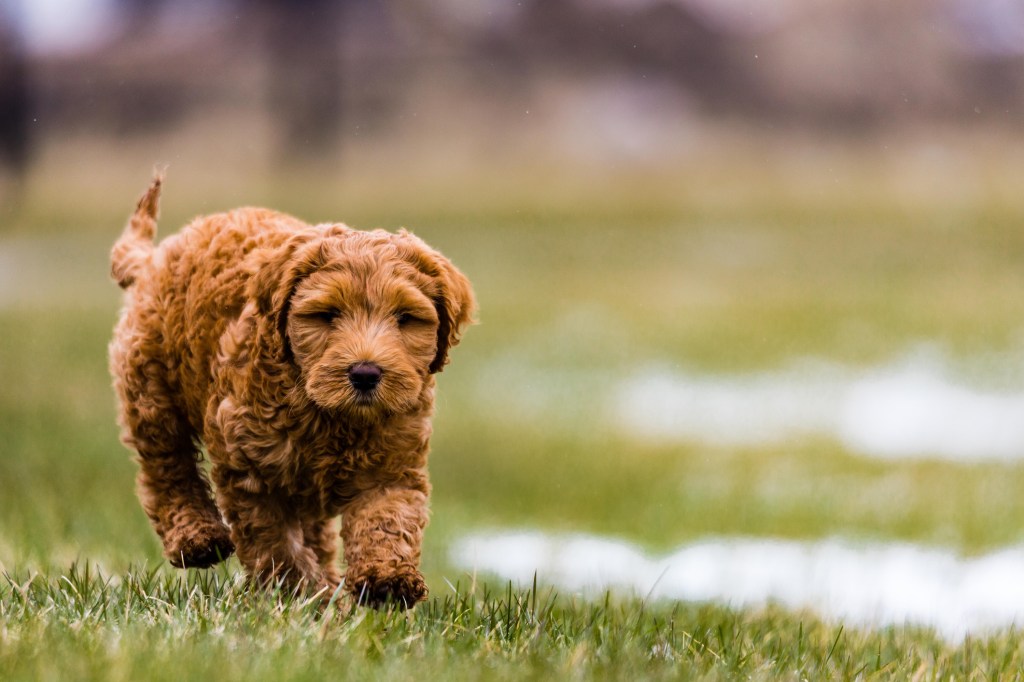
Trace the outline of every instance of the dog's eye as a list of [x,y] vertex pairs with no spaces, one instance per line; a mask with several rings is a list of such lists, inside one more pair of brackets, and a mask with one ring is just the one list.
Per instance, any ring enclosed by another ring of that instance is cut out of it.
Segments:
[[400,312],[396,314],[396,318],[397,324],[401,327],[418,321],[417,317],[411,313],[407,312]]
[[338,315],[337,311],[327,310],[308,313],[307,317],[312,320],[325,324],[330,324],[334,322]]

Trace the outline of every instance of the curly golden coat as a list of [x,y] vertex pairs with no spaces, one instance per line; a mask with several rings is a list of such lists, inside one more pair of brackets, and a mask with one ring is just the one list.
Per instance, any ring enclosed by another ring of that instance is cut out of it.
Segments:
[[[235,551],[249,575],[258,582],[280,581],[289,586],[330,595],[342,581],[336,559],[339,514],[346,567],[344,588],[363,602],[376,606],[389,599],[411,607],[428,592],[418,567],[430,487],[426,468],[436,373],[441,370],[476,308],[470,283],[451,262],[410,233],[363,232],[338,224],[311,226],[283,213],[251,207],[200,218],[154,247],[161,178],[155,178],[112,251],[112,276],[126,292],[124,309],[110,345],[110,364],[119,401],[123,442],[138,453],[140,501],[174,566],[208,567]],[[206,447],[215,494],[200,464],[202,444]]]

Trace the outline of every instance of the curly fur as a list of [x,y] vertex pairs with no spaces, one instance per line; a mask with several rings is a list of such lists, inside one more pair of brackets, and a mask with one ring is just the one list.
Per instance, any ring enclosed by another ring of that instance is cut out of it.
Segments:
[[[469,282],[445,257],[408,232],[358,231],[340,224],[312,225],[278,212],[251,207],[200,218],[154,247],[161,178],[155,178],[112,251],[112,276],[126,290],[125,305],[110,346],[110,364],[119,401],[123,442],[138,453],[138,495],[171,563],[181,568],[210,566],[235,551],[251,579],[331,594],[344,578],[345,590],[374,606],[388,600],[411,607],[428,591],[418,568],[430,486],[426,469],[436,373],[442,369],[476,307]],[[356,382],[354,367],[370,365],[379,371],[379,383],[368,392]],[[339,533],[343,542],[346,570],[343,579],[335,560]],[[209,479],[200,464],[202,445],[211,463]]]

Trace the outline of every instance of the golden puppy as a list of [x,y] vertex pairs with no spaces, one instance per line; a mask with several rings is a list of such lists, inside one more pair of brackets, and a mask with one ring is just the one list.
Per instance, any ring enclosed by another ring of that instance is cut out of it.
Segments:
[[[119,401],[123,441],[139,454],[138,494],[172,565],[206,567],[235,552],[251,577],[330,595],[342,580],[336,562],[338,514],[346,564],[345,588],[363,602],[376,606],[388,600],[411,607],[428,592],[418,568],[430,486],[426,469],[436,373],[442,369],[476,307],[469,282],[445,257],[408,232],[357,231],[340,224],[310,226],[284,213],[250,208],[199,218],[173,236],[153,245],[161,179],[156,177],[112,251],[112,276],[126,292],[124,309],[110,346],[110,364]],[[202,444],[207,451],[217,499],[200,464]]]

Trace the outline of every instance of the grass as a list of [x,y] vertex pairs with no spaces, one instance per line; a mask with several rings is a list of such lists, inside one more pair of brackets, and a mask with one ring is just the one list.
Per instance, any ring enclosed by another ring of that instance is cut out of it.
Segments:
[[613,599],[582,601],[533,587],[526,589],[450,586],[412,612],[333,609],[322,615],[312,604],[282,593],[254,594],[226,571],[193,572],[184,577],[150,569],[131,569],[117,576],[103,575],[87,564],[76,564],[63,575],[6,575],[0,585],[0,676],[4,679],[145,679],[302,680],[329,677],[351,679],[735,679],[1016,679],[1023,664],[1024,646],[1014,632],[952,646],[919,629],[889,628],[879,632],[860,631],[772,608],[742,612],[716,606]]
[[[252,595],[239,583],[237,562],[213,571],[179,574],[166,567],[133,493],[134,466],[117,438],[105,353],[119,295],[107,278],[106,251],[144,181],[91,173],[81,158],[46,159],[18,218],[0,232],[0,447],[0,679],[321,678],[495,678],[1008,679],[1024,665],[1019,638],[1012,630],[951,644],[925,628],[853,629],[775,607],[743,610],[612,596],[597,602],[532,586],[510,586],[449,564],[449,541],[478,528],[533,527],[614,535],[660,551],[709,535],[775,536],[808,539],[836,536],[940,544],[970,555],[1022,541],[1024,468],[1012,463],[886,462],[868,459],[822,437],[762,446],[724,447],[696,443],[652,444],[614,429],[603,401],[620,380],[647,366],[669,366],[704,374],[766,371],[807,356],[855,366],[888,362],[921,342],[938,344],[979,384],[1018,387],[1024,304],[1024,236],[1016,151],[987,145],[974,157],[968,140],[959,152],[963,167],[977,171],[966,186],[941,172],[923,173],[905,155],[874,160],[864,151],[826,150],[824,160],[786,150],[726,150],[677,167],[547,182],[553,173],[523,173],[507,184],[486,173],[467,188],[447,177],[403,183],[365,180],[271,178],[248,187],[218,184],[182,160],[169,174],[162,232],[167,234],[192,214],[248,202],[279,206],[313,220],[342,217],[358,226],[407,224],[454,259],[472,277],[481,305],[481,324],[468,332],[441,379],[431,469],[435,490],[423,566],[434,597],[410,614],[343,611],[326,616],[287,595]],[[909,167],[921,181],[917,186],[901,175]]]

